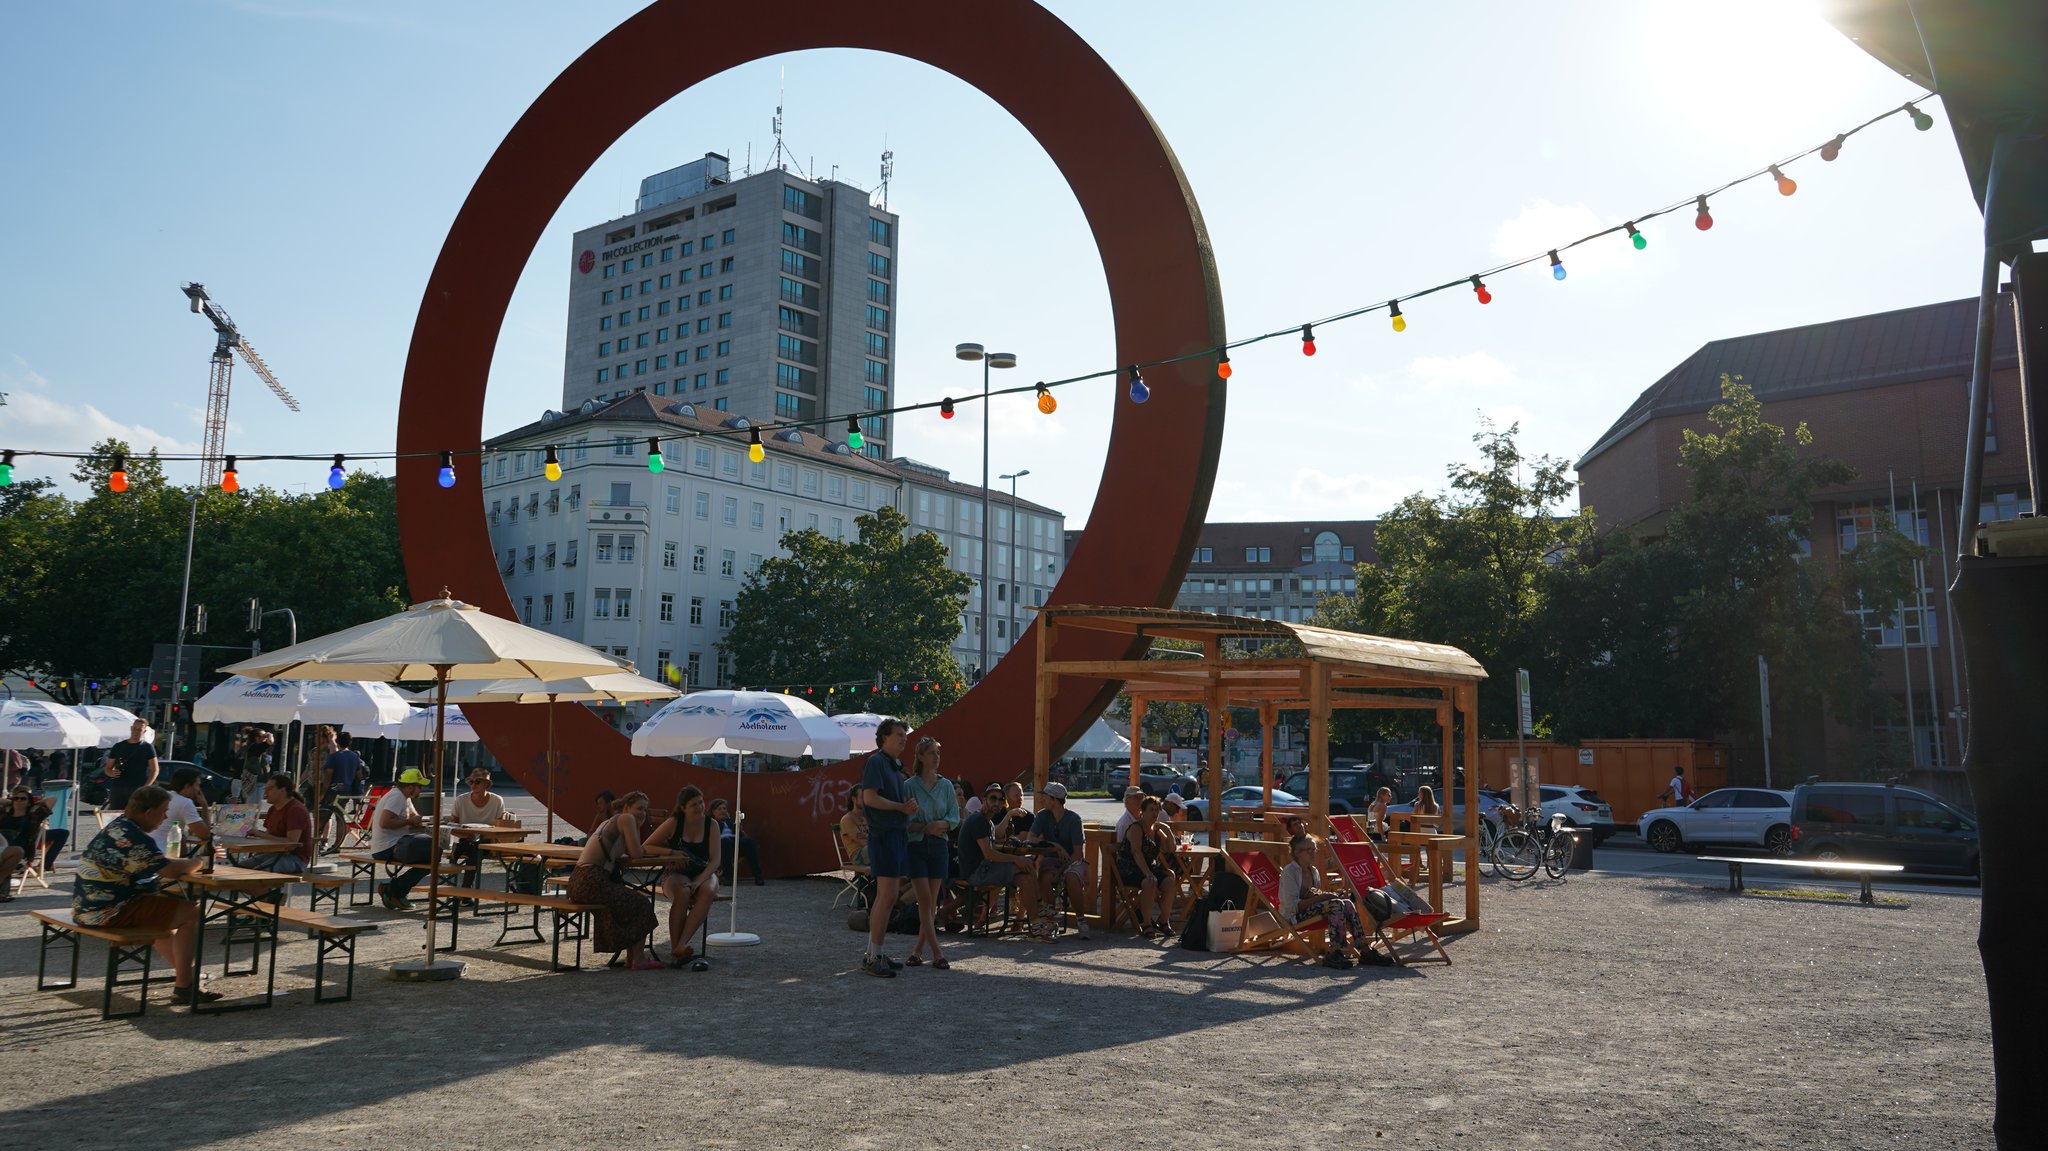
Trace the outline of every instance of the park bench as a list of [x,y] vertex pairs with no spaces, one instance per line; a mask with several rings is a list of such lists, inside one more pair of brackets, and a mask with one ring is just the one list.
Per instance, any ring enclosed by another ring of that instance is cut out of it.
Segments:
[[[38,990],[63,990],[77,986],[80,936],[88,936],[105,941],[109,947],[102,1001],[102,1020],[137,1017],[146,1014],[148,985],[154,943],[173,934],[168,929],[140,927],[106,927],[78,924],[69,910],[31,911],[32,917],[40,922],[42,931],[38,967]],[[70,970],[68,982],[49,983],[46,972],[48,955],[53,944],[69,948]],[[139,986],[136,1010],[115,1014],[111,1010],[112,994],[117,986]],[[139,961],[140,973],[124,979],[121,972]]]
[[354,888],[356,880],[353,876],[318,874],[304,874],[294,882],[305,884],[309,889],[309,907],[316,913],[324,900],[336,914],[341,910],[341,888]]
[[[280,905],[275,913],[280,928],[287,925],[305,930],[316,940],[315,991],[314,1002],[319,1003],[340,1002],[352,999],[356,936],[365,931],[378,929],[378,924],[346,921],[315,911],[304,911]],[[345,956],[347,961],[344,994],[326,995],[325,962],[332,955]]]
[[[586,935],[583,916],[604,910],[601,905],[577,902],[565,897],[490,890],[470,887],[440,887],[439,896],[446,900],[468,900],[531,909],[531,918],[527,925],[517,925],[508,909],[498,938],[491,946],[504,946],[514,931],[531,932],[532,940],[509,940],[513,942],[549,942],[542,936],[539,924],[540,911],[545,910],[551,912],[553,931],[550,971],[562,971],[558,954],[566,930],[576,945],[574,970],[581,966],[581,945]],[[450,915],[450,951],[458,948],[460,916]]]
[[[377,868],[381,866],[389,869],[393,872],[415,868],[428,871],[437,871],[444,876],[469,874],[469,865],[444,863],[440,864],[407,863],[375,858],[367,852],[346,852],[335,857],[351,865],[349,906],[364,906],[375,903],[377,894]],[[355,889],[357,884],[363,884],[368,889],[360,893]]]
[[1743,872],[1744,865],[1757,866],[1800,868],[1857,879],[1860,885],[1859,901],[1864,904],[1874,904],[1872,881],[1877,874],[1889,875],[1903,872],[1903,865],[1882,863],[1718,856],[1699,856],[1700,861],[1725,863],[1729,865],[1729,892],[1745,891]]

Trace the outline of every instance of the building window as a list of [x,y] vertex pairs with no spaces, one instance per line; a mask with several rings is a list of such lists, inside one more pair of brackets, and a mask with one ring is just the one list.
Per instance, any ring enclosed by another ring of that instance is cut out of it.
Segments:
[[701,491],[694,493],[694,509],[696,518],[703,519],[708,519],[710,503],[710,497],[708,492]]
[[2017,488],[1989,491],[1981,498],[1979,520],[1986,523],[2016,519],[2032,512],[2032,501],[2026,493]]
[[674,569],[677,565],[677,553],[678,547],[677,543],[672,541],[663,543],[662,564],[663,568]]
[[659,622],[666,623],[674,622],[675,597],[673,593],[661,593],[659,604]]
[[672,665],[672,653],[668,650],[658,650],[657,657],[657,664],[658,682],[665,684],[671,682],[670,669]]
[[628,588],[614,589],[614,596],[616,604],[616,618],[623,620],[631,618],[631,605],[632,589]]
[[610,534],[598,534],[595,538],[594,561],[602,563],[611,562],[614,543],[614,536]]
[[759,553],[750,553],[747,564],[744,570],[745,574],[750,577],[759,571],[763,562],[763,556]]
[[866,255],[869,275],[887,279],[892,278],[890,257],[871,252]]
[[765,515],[765,508],[762,502],[753,502],[750,506],[750,527],[755,530],[759,530],[764,527]]
[[686,687],[701,684],[701,654],[697,652],[690,652],[687,657],[686,664]]
[[690,598],[688,624],[700,627],[703,623],[703,597],[695,596]]
[[868,223],[870,242],[883,247],[893,247],[893,229],[889,222],[878,218],[871,217]]
[[636,537],[629,535],[621,535],[618,540],[618,560],[622,563],[636,563]]
[[706,572],[707,549],[706,545],[694,545],[692,555],[692,572],[700,574]]
[[533,596],[522,597],[521,622],[527,625],[532,625]]
[[889,354],[889,341],[888,337],[872,332],[868,332],[863,335],[867,355],[886,358]]
[[719,357],[725,357],[730,354],[731,346],[731,340],[722,340],[717,342],[716,347],[716,355]]
[[889,314],[887,310],[869,304],[866,308],[866,323],[867,327],[886,332],[889,328]]
[[598,588],[593,591],[593,598],[592,619],[611,619],[611,603],[610,599],[611,591],[607,588]]
[[575,616],[576,592],[571,591],[563,593],[563,617],[565,621],[573,621]]
[[542,597],[542,623],[551,623],[554,618],[554,597],[551,593]]
[[725,497],[722,506],[722,522],[728,525],[736,525],[738,517],[738,500],[734,497]]
[[719,607],[719,628],[730,629],[736,621],[736,614],[734,610],[733,601],[721,599]]
[[1192,562],[1199,563],[1209,563],[1213,562],[1213,550],[1208,547],[1200,547],[1196,549]]

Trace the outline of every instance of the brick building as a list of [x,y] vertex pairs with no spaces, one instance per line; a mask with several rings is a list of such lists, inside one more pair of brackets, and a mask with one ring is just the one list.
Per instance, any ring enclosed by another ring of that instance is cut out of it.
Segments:
[[[1683,430],[1709,430],[1708,409],[1718,401],[1721,374],[1741,375],[1761,403],[1765,419],[1788,429],[1804,421],[1814,434],[1813,451],[1850,462],[1858,475],[1846,485],[1818,492],[1812,510],[1810,555],[1817,562],[1831,562],[1890,522],[1931,548],[1918,602],[1858,612],[1878,653],[1882,687],[1901,705],[1896,727],[1877,734],[1911,747],[1916,768],[1931,775],[1959,773],[1962,755],[1961,660],[1953,645],[1954,616],[1946,597],[1955,545],[1978,301],[1966,299],[1709,342],[1644,391],[1578,462],[1582,504],[1596,510],[1602,530],[1652,531],[1689,490],[1679,458]],[[2009,519],[2030,510],[2018,434],[2019,381],[2011,298],[2002,297],[1996,334],[1981,519]],[[1830,728],[1822,737],[1827,758],[1869,735]],[[1823,766],[1803,762],[1780,766],[1777,778],[1802,778]],[[2014,435],[2001,452],[2001,420]]]

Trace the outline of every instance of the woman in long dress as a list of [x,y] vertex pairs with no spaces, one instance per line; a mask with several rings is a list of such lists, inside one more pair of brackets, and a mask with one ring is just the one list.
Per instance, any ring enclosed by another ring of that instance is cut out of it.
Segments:
[[567,888],[569,897],[579,903],[597,904],[603,909],[595,915],[594,949],[601,953],[626,952],[625,966],[633,970],[659,969],[664,965],[646,954],[644,942],[658,924],[652,902],[619,879],[619,863],[644,854],[638,830],[647,815],[648,799],[644,792],[634,791],[614,802],[611,815],[592,832],[571,873]]

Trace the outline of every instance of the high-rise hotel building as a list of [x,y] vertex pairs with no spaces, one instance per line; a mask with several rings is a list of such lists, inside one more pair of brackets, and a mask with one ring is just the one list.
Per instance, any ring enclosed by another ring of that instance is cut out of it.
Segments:
[[[576,232],[572,254],[562,409],[574,412],[586,399],[612,400],[640,392],[763,420],[808,420],[885,409],[891,405],[898,217],[872,204],[869,192],[835,180],[813,181],[779,168],[733,180],[726,157],[708,153],[702,159],[643,179],[633,214]],[[863,418],[864,452],[880,459],[891,455],[890,418]]]

